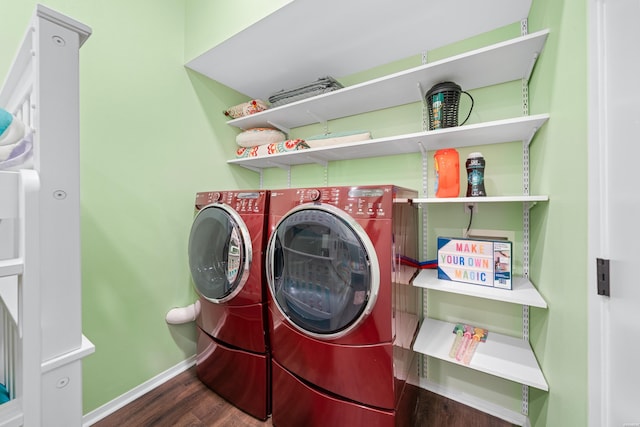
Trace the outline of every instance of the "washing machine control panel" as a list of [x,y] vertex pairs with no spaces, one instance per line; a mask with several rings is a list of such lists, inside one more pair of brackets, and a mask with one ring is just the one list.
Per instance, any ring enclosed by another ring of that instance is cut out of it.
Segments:
[[314,202],[325,203],[333,204],[337,206],[338,204],[340,193],[340,188],[325,187],[327,188],[309,188],[295,190],[297,191],[298,204]]
[[317,201],[321,198],[322,194],[318,189],[310,189],[309,192],[308,196],[311,201]]
[[266,191],[225,191],[219,192],[214,191],[210,192],[197,192],[195,205],[198,210],[208,205],[216,203],[224,204],[229,206],[240,213],[265,213],[267,196]]
[[200,192],[196,194],[196,198],[195,205],[198,210],[205,206],[219,201],[222,196],[220,192]]
[[391,217],[391,206],[389,203],[390,195],[385,196],[386,194],[382,188],[355,188],[350,190],[345,205],[341,208],[355,218],[367,217],[372,218],[380,218]]

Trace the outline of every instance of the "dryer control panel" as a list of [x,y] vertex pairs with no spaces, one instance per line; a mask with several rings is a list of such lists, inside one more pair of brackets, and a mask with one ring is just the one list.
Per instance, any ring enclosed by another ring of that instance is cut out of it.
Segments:
[[272,216],[284,215],[296,206],[309,203],[324,204],[330,204],[348,213],[356,219],[387,219],[393,217],[393,206],[398,203],[410,204],[412,199],[417,197],[416,191],[392,185],[365,185],[363,186],[342,186],[324,187],[294,188],[271,190],[269,211]]
[[196,194],[195,208],[199,210],[208,205],[216,203],[225,204],[229,206],[240,213],[256,213],[265,214],[267,211],[267,205],[268,195],[266,190],[248,191],[241,190],[239,191],[222,191],[200,192]]
[[355,218],[391,218],[393,202],[398,193],[399,188],[391,185],[380,185],[382,186],[326,187],[292,189],[288,191],[295,192],[295,198],[294,205],[309,203],[324,203],[333,205],[348,213]]

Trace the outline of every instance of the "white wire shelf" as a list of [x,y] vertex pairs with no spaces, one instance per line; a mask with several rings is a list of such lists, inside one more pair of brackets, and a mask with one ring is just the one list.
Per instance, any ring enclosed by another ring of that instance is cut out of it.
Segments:
[[228,160],[227,163],[241,166],[254,170],[277,167],[287,167],[295,165],[319,163],[324,164],[331,161],[378,157],[402,154],[419,153],[425,150],[436,150],[442,148],[457,148],[520,141],[530,141],[538,130],[549,118],[549,114],[538,114],[461,126],[374,139],[338,145],[327,146],[275,154],[259,157],[252,157]]
[[419,66],[338,90],[263,111],[258,113],[228,121],[227,124],[243,129],[271,126],[286,128],[293,128],[318,122],[318,118],[329,120],[397,106],[422,101],[424,94],[434,85],[443,81],[454,81],[466,91],[516,80],[528,79],[534,64],[546,41],[549,31],[543,30],[538,32],[516,38]]
[[465,295],[474,297],[542,308],[547,308],[547,303],[532,283],[527,279],[523,277],[514,277],[512,289],[510,290],[446,280],[437,279],[437,270],[424,270],[420,271],[413,281],[413,285],[417,287],[438,291]]
[[466,365],[448,356],[455,337],[453,332],[455,324],[425,317],[413,347],[414,351],[455,364],[483,372],[548,392],[548,385],[528,341],[489,331],[487,342],[479,343],[469,364]]

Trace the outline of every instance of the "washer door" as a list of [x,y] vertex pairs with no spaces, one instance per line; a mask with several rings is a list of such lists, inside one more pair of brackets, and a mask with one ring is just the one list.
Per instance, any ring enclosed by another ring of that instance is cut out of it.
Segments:
[[330,205],[305,204],[297,207],[282,218],[271,235],[267,249],[267,277],[269,289],[277,307],[293,326],[307,334],[321,339],[337,338],[345,335],[358,326],[368,315],[375,304],[380,282],[378,261],[373,244],[362,227],[350,216],[343,211]]
[[217,303],[222,303],[231,299],[239,293],[248,278],[251,261],[252,249],[250,236],[246,225],[236,211],[223,204],[214,204],[203,207],[197,215],[192,226],[189,239],[188,254],[190,270],[197,292],[203,297],[210,301]]

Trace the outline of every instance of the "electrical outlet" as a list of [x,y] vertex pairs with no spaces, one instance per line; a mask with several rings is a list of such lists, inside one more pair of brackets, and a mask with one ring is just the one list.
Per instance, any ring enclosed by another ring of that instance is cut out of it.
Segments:
[[473,214],[477,214],[478,212],[478,203],[474,202],[468,202],[464,203],[464,212],[469,214],[471,213],[471,209],[473,209]]
[[[515,231],[499,230],[477,229],[470,229],[468,233],[465,237],[469,238],[473,238],[483,240],[504,240],[514,242],[515,240]],[[466,233],[466,229],[462,229],[463,235]]]

